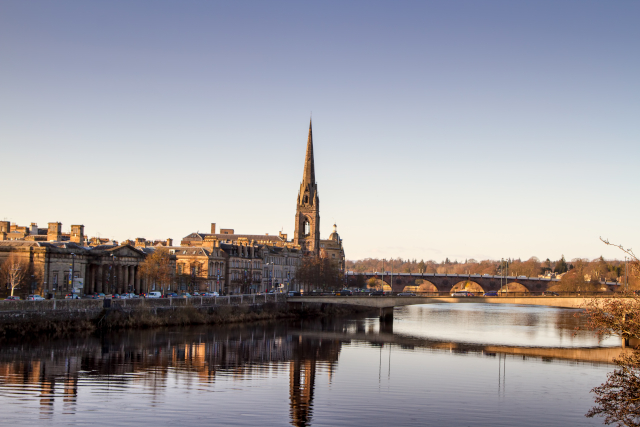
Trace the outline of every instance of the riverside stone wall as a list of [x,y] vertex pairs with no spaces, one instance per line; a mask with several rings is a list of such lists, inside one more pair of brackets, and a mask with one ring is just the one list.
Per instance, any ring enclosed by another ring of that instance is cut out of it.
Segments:
[[218,297],[173,298],[161,299],[123,299],[91,300],[87,299],[71,300],[19,301],[0,301],[0,330],[14,330],[19,329],[20,325],[33,325],[46,323],[48,328],[52,323],[69,322],[74,323],[99,321],[106,313],[115,312],[126,313],[131,316],[142,313],[157,315],[170,311],[185,309],[192,309],[202,312],[212,313],[225,307],[224,313],[244,312],[248,309],[259,310],[265,307],[276,307],[286,305],[286,296],[282,294],[274,295],[238,295]]
[[261,304],[271,302],[286,302],[285,294],[259,295],[253,295],[238,295],[215,297],[171,298],[154,299],[148,298],[95,300],[90,299],[68,300],[22,301],[0,301],[0,312],[43,312],[100,311],[104,308],[138,308],[172,307],[234,305],[246,305]]

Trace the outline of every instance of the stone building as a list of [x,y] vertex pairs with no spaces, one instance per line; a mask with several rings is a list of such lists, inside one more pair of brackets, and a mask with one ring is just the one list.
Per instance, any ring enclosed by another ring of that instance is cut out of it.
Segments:
[[263,290],[268,290],[272,289],[286,291],[293,290],[297,290],[295,279],[295,275],[297,268],[301,265],[303,254],[301,250],[296,248],[281,247],[265,246],[262,254],[264,267],[263,280]]
[[315,178],[315,173],[313,149],[312,125],[310,121],[302,183],[301,182],[297,200],[294,233],[294,243],[302,248],[303,253],[307,256],[311,255],[318,256],[320,248],[320,228],[319,199],[317,185]]
[[29,227],[12,224],[7,221],[0,221],[0,241],[11,240],[20,240],[46,242],[73,242],[85,246],[89,244],[84,233],[84,225],[72,225],[69,233],[62,232],[62,224],[59,222],[53,222],[49,223],[47,228],[40,228],[33,221]]
[[332,260],[336,261],[344,273],[345,266],[345,255],[342,241],[337,232],[336,224],[328,240],[320,240],[320,212],[318,190],[315,178],[315,171],[313,151],[313,143],[312,126],[310,122],[302,183],[301,183],[297,199],[294,238],[294,243],[301,248],[305,256],[319,256],[324,254]]
[[262,280],[262,266],[263,262],[262,257],[265,246],[260,246],[254,241],[246,244],[220,243],[220,247],[225,258],[227,267],[225,288],[221,288],[222,292],[226,294],[231,293],[235,294],[242,293],[253,293],[262,292],[261,286]]
[[217,244],[212,246],[194,247],[168,247],[171,254],[175,255],[176,261],[176,273],[177,289],[181,291],[198,292],[205,292],[219,291],[226,278],[226,261],[221,248]]
[[337,225],[334,223],[333,230],[328,240],[321,240],[320,243],[321,252],[323,251],[329,259],[336,261],[339,265],[341,271],[344,272],[345,270],[345,255],[344,250],[342,244],[342,240],[337,232]]
[[201,232],[192,233],[182,239],[180,246],[201,246],[205,245],[205,241],[217,240],[221,243],[236,245],[247,245],[254,241],[257,245],[285,246],[294,246],[293,242],[287,240],[287,235],[281,232],[277,235],[263,234],[236,234],[234,229],[221,229],[216,234],[216,223],[211,223],[211,233],[199,233]]
[[[54,295],[59,298],[68,293],[89,294],[96,292],[108,293],[139,292],[143,289],[143,280],[139,273],[139,266],[144,260],[147,254],[129,245],[109,245],[90,248],[71,242],[40,242],[24,241],[0,241],[0,265],[13,253],[25,260],[28,266],[28,272],[17,294],[25,296],[34,292],[46,295]],[[6,290],[4,286],[0,286],[0,295]]]

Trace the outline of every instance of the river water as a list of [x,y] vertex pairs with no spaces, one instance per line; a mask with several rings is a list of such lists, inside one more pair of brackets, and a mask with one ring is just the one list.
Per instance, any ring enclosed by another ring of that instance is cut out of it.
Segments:
[[573,331],[581,323],[572,310],[543,307],[470,304],[431,304],[395,309],[393,324],[381,325],[375,316],[225,326],[133,331],[56,340],[36,339],[0,343],[0,425],[219,426],[574,426],[602,425],[602,420],[583,417],[594,402],[589,390],[603,382],[613,367],[605,362],[607,352],[615,351],[620,341],[611,339],[599,342],[591,333]]

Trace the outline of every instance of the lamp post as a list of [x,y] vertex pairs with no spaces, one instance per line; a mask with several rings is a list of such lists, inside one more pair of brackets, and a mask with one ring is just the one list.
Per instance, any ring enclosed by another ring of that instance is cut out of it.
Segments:
[[508,295],[508,261],[507,259],[505,266],[505,273],[506,271],[505,282],[506,292]]
[[503,274],[500,274],[500,292],[502,293],[503,288],[503,284],[502,277],[504,276],[504,272],[503,268],[504,264],[504,260],[505,259],[501,258],[500,269],[501,271],[499,272]]
[[270,285],[273,290],[275,283],[275,262],[270,262],[272,263],[268,263],[264,264],[267,266],[271,266],[271,273],[269,276]]

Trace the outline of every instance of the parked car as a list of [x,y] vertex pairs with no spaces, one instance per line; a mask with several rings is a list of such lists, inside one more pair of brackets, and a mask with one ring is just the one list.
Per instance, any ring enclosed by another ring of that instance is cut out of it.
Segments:
[[353,292],[351,290],[345,289],[341,289],[343,290],[336,291],[335,295],[338,296],[352,296]]
[[408,296],[412,297],[417,295],[416,294],[411,292],[400,292],[402,293],[398,293],[397,296]]
[[79,295],[75,294],[71,293],[73,294],[67,294],[65,295],[65,299],[80,299]]
[[167,292],[161,297],[164,298],[171,298],[178,297],[178,294],[174,292]]
[[496,291],[494,291],[484,292],[483,296],[486,297],[498,296],[498,292]]
[[200,294],[200,296],[205,297],[218,297],[219,295],[219,293],[217,292],[204,292]]
[[472,292],[466,291],[456,291],[450,294],[453,297],[471,297],[475,296]]
[[191,298],[193,297],[190,293],[186,292],[181,294],[177,297],[182,298]]
[[541,295],[546,296],[559,296],[559,294],[555,292],[550,291],[546,291]]
[[289,297],[300,296],[301,296],[301,292],[299,291],[289,291],[288,294]]
[[36,301],[44,301],[45,299],[45,298],[39,295],[35,294],[28,296],[27,300]]
[[121,294],[120,297],[122,299],[130,299],[139,298],[139,296],[134,293],[124,293],[126,294]]
[[378,290],[371,292],[370,296],[375,297],[388,296],[389,294],[389,292]]
[[9,296],[4,300],[7,301],[16,301],[20,300],[20,297],[18,296]]
[[161,298],[162,296],[161,292],[156,291],[152,291],[147,294],[146,298]]

